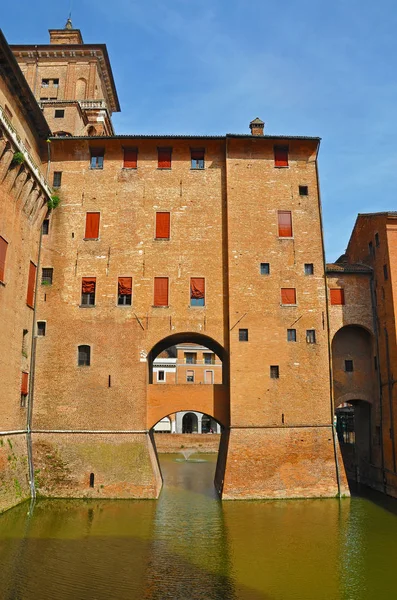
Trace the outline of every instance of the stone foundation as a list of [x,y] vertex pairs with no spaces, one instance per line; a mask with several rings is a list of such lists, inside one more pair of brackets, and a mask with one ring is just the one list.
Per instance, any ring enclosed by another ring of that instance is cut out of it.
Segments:
[[26,434],[18,434],[16,435],[0,435],[0,513],[14,506],[30,497],[30,491],[28,469]]

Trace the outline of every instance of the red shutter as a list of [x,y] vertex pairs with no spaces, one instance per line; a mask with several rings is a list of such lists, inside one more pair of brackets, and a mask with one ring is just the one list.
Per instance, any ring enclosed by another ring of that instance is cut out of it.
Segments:
[[137,149],[135,148],[124,148],[124,168],[132,168],[136,169],[137,167]]
[[331,305],[343,305],[345,304],[344,293],[344,289],[338,289],[334,288],[336,289],[330,289],[330,295]]
[[156,212],[156,239],[169,239],[170,235],[170,212]]
[[0,237],[0,281],[4,282],[5,272],[5,266],[6,256],[8,244],[4,238]]
[[88,277],[84,277],[86,278],[82,278],[82,293],[95,293],[96,279],[97,278]]
[[190,295],[191,299],[204,299],[205,297],[205,279],[203,278],[191,278],[190,283]]
[[171,148],[159,148],[158,151],[158,168],[171,168],[171,152],[172,152]]
[[278,211],[278,231],[279,237],[292,237],[292,218],[291,211]]
[[274,156],[275,166],[284,167],[288,166],[288,147],[284,146],[275,146],[274,149]]
[[292,305],[296,304],[296,292],[295,288],[282,288],[281,291],[281,303],[285,305]]
[[28,394],[29,378],[29,374],[26,372],[22,372],[21,392],[22,395],[26,395]]
[[118,291],[119,295],[131,295],[132,293],[132,278],[130,277],[119,277],[118,280]]
[[100,213],[96,212],[86,212],[86,220],[85,239],[95,239],[99,238],[99,233]]
[[168,306],[168,277],[154,277],[154,306]]
[[191,159],[194,160],[204,160],[204,153],[205,153],[204,149],[192,149],[191,152]]
[[34,294],[36,275],[36,267],[31,261],[30,263],[29,274],[28,285],[27,294],[27,298],[26,302],[29,307],[33,308],[34,306]]

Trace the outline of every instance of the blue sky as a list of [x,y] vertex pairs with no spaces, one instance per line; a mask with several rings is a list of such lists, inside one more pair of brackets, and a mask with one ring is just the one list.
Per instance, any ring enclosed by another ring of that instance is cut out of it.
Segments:
[[[327,260],[333,261],[345,250],[357,213],[396,209],[397,169],[397,147],[394,142],[397,131],[397,80],[395,75],[397,52],[397,3],[392,0],[331,0],[285,0],[281,3],[263,0],[120,0],[113,3],[103,0],[72,0],[72,18],[74,26],[81,29],[85,43],[107,43],[122,110],[114,119],[116,133],[171,133],[204,134],[247,133],[249,121],[259,115],[266,123],[266,134],[321,136],[319,163]],[[2,15],[1,27],[9,43],[48,43],[48,28],[63,28],[68,15],[71,0],[20,0],[8,4]]]

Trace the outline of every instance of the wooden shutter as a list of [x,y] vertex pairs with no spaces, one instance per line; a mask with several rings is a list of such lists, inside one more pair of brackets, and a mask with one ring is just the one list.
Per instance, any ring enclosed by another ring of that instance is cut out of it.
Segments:
[[95,293],[96,282],[96,278],[88,277],[84,277],[86,278],[82,278],[82,292],[83,294],[88,293]]
[[119,277],[118,280],[118,291],[119,295],[131,295],[132,293],[132,278],[130,277]]
[[278,211],[278,231],[279,237],[292,237],[292,216],[291,211]]
[[205,297],[205,279],[203,278],[191,278],[190,283],[190,289],[191,299],[204,299]]
[[137,167],[137,148],[124,148],[124,168],[132,168],[136,169]]
[[296,304],[296,292],[295,288],[282,288],[281,291],[281,303],[285,305],[287,305],[292,304],[292,305]]
[[154,306],[168,306],[168,277],[154,277]]
[[213,384],[213,371],[210,371],[206,370],[205,373],[205,378],[204,380],[205,384]]
[[86,212],[86,220],[85,239],[95,239],[99,238],[99,234],[100,212]]
[[274,156],[275,166],[282,167],[287,167],[288,165],[288,146],[275,146],[274,149]]
[[170,235],[170,212],[156,212],[156,239],[169,239]]
[[338,289],[334,288],[336,289],[330,289],[330,293],[331,305],[343,305],[345,304],[344,293],[344,289]]
[[170,148],[158,148],[158,168],[171,168],[171,157],[172,149]]
[[5,274],[5,266],[6,256],[8,244],[4,238],[0,237],[0,281],[4,282]]
[[22,372],[21,392],[22,395],[26,395],[28,394],[29,378],[29,374],[26,372]]
[[29,274],[28,285],[27,294],[27,298],[26,302],[29,307],[33,308],[34,306],[34,294],[36,275],[36,271],[37,269],[35,265],[31,262],[30,261]]

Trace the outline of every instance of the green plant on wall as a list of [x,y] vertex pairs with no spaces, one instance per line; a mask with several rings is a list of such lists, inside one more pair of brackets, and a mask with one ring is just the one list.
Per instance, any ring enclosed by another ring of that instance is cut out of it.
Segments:
[[47,202],[47,206],[49,210],[51,210],[57,208],[60,203],[60,197],[56,195],[52,195],[50,199]]
[[16,151],[13,156],[12,163],[14,165],[20,165],[24,163],[25,162],[25,158],[22,152]]

